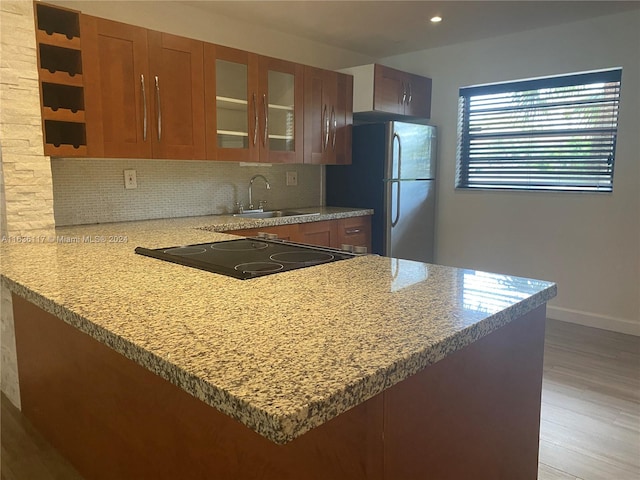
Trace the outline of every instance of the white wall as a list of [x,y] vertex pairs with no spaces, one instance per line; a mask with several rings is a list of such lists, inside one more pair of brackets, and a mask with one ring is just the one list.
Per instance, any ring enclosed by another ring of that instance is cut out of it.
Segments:
[[[437,263],[501,272],[556,281],[558,285],[558,296],[549,307],[549,317],[640,335],[640,9],[626,13],[484,40],[431,49],[383,59],[380,63],[432,77],[433,81],[432,123],[440,128],[437,236]],[[454,190],[458,89],[462,86],[613,67],[623,66],[621,101],[613,194],[474,192]]]

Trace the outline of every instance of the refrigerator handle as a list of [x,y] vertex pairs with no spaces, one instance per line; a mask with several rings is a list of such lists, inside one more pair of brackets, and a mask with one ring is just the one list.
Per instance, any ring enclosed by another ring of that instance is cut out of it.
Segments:
[[395,227],[398,223],[400,218],[400,192],[401,184],[402,182],[395,180],[391,180],[393,181],[390,181],[392,187],[394,182],[395,183],[397,184],[396,203],[396,212],[395,219],[392,219],[391,223],[391,227]]
[[[400,192],[401,186],[401,182],[396,180],[394,183],[397,183],[396,204],[396,214],[395,219],[392,219],[391,226],[394,227],[397,225],[400,218],[400,200],[401,196]],[[397,138],[398,144],[398,174],[397,178],[400,179],[401,169],[402,151],[401,138],[399,134],[394,132],[393,137],[394,142]]]
[[393,135],[392,141],[395,141],[397,138],[398,148],[398,155],[397,170],[397,174],[394,178],[392,171],[391,174],[392,178],[400,179],[401,177],[401,172],[402,152],[402,148],[401,139],[400,135],[396,132],[394,132]]

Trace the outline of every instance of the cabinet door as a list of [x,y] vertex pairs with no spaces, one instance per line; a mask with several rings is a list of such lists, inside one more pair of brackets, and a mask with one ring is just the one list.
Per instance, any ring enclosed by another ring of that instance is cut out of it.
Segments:
[[337,86],[335,104],[335,112],[332,126],[333,132],[331,141],[334,159],[334,164],[344,165],[352,163],[352,136],[353,114],[353,78],[351,75],[337,74]]
[[81,15],[82,50],[85,85],[85,102],[87,137],[87,153],[92,156],[130,158],[151,158],[151,132],[150,127],[151,97],[148,61],[147,30],[142,28],[85,15]]
[[258,98],[260,115],[259,116],[260,161],[270,163],[303,163],[303,65],[267,57],[260,56],[259,61],[259,81]]
[[293,240],[299,242],[309,244],[336,248],[338,247],[337,230],[337,222],[334,220],[329,220],[327,221],[323,221],[304,223],[298,224],[297,233]]
[[311,67],[305,67],[304,130],[304,162],[315,164],[351,164],[351,157],[353,112],[353,77],[335,72]]
[[153,156],[157,158],[184,159],[205,159],[205,135],[203,43],[199,41],[154,31],[149,31],[150,72],[152,76],[153,84],[152,94],[154,107],[152,120]]
[[376,64],[374,68],[374,110],[397,114],[404,114],[404,103],[406,99],[406,73],[391,68]]
[[281,225],[277,226],[273,226],[257,228],[236,230],[224,232],[231,234],[248,237],[256,237],[260,233],[272,233],[277,235],[278,239],[295,241],[292,239],[294,238],[297,225]]
[[338,247],[340,247],[344,244],[354,246],[363,246],[367,248],[367,252],[371,252],[371,216],[361,216],[359,217],[353,217],[337,220],[337,239]]
[[331,141],[336,139],[335,130],[331,122],[336,119],[337,73],[312,67],[305,66],[304,71],[304,162],[314,164],[335,164],[335,143],[333,146]]
[[430,118],[431,104],[432,82],[430,78],[412,74],[407,74],[407,96],[405,104],[405,114],[411,116],[426,118]]
[[211,44],[204,44],[205,86],[207,158],[217,160],[259,162],[259,104],[257,88],[257,72],[258,64],[257,55],[248,52]]

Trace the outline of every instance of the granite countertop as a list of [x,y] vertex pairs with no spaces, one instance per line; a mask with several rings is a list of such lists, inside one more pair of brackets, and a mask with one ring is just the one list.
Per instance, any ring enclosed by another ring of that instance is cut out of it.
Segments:
[[234,217],[233,214],[223,215],[217,215],[206,217],[198,217],[191,219],[199,223],[198,227],[210,231],[217,232],[282,225],[304,223],[327,220],[333,220],[358,216],[371,215],[375,212],[371,209],[358,209],[339,207],[306,207],[290,209],[305,214],[318,213],[318,215],[292,216],[267,218],[261,219],[238,217]]
[[[370,255],[243,281],[134,254],[135,246],[154,248],[231,239],[237,237],[200,228],[227,230],[258,226],[255,220],[229,220],[217,216],[58,228],[55,235],[2,239],[2,281],[9,289],[275,442],[286,443],[531,310],[556,296],[555,283],[420,263]],[[328,209],[326,215],[350,214]]]

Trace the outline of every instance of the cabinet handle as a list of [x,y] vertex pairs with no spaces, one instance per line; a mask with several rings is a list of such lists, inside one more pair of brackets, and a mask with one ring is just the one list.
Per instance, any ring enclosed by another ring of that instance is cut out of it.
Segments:
[[156,99],[157,107],[157,121],[158,137],[158,141],[161,141],[162,131],[162,123],[161,104],[160,93],[159,80],[158,76],[155,76]]
[[329,138],[329,118],[327,114],[327,106],[325,103],[323,111],[323,151],[327,151],[326,150],[328,146]]
[[406,101],[407,96],[406,87],[404,81],[402,83],[402,91],[403,89],[402,96],[402,103],[404,104]]
[[143,102],[143,141],[147,141],[147,103],[145,83],[143,74],[140,75],[141,81],[141,90]]
[[333,106],[332,109],[331,114],[333,130],[332,147],[335,153],[336,140],[337,122],[337,121],[335,113],[335,109]]
[[263,94],[263,104],[265,123],[264,127],[264,131],[263,146],[266,147],[267,138],[268,134],[268,109],[267,105],[266,94]]
[[412,89],[410,81],[408,84],[408,98],[407,103],[410,104],[412,100]]
[[349,229],[345,229],[345,234],[348,234],[346,235],[361,233],[362,231],[361,229],[357,228],[351,228]]
[[254,126],[253,145],[255,146],[257,142],[258,130],[258,124],[259,122],[258,111],[256,94],[254,91],[253,96],[254,118]]

